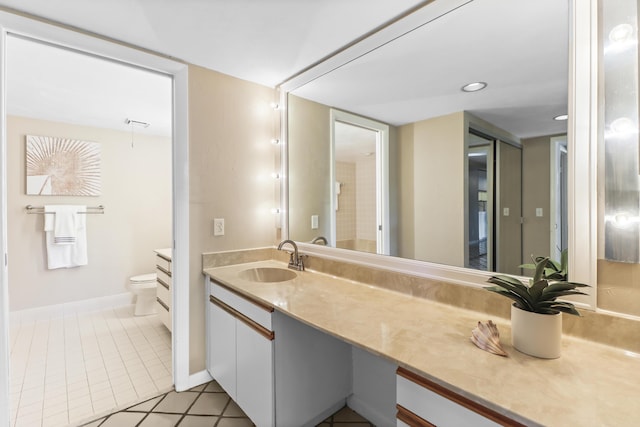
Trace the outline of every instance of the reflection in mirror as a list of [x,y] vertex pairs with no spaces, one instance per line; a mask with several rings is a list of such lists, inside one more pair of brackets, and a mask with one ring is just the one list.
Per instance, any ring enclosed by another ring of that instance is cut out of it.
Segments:
[[[389,222],[389,255],[456,266],[515,274],[521,273],[519,265],[530,261],[530,255],[554,256],[553,247],[563,248],[562,231],[567,227],[561,200],[564,174],[555,167],[563,162],[556,152],[566,151],[566,122],[553,121],[553,117],[567,112],[568,2],[552,0],[509,2],[488,0],[472,1],[332,71],[289,93],[288,99],[289,201],[289,238],[307,242],[319,235],[331,236],[331,195],[337,188],[331,172],[331,110],[336,108],[389,125]],[[481,79],[489,84],[484,90],[468,94],[460,90],[465,84]],[[485,166],[475,164],[476,158],[478,140],[484,141]],[[311,217],[318,215],[318,227],[313,230]],[[329,239],[333,247],[337,240]]]
[[331,165],[333,172],[331,191],[332,195],[331,200],[333,204],[328,216],[331,226],[331,241],[335,243],[335,247],[388,255],[389,247],[388,157],[389,127],[385,124],[337,110],[331,110],[332,145]]

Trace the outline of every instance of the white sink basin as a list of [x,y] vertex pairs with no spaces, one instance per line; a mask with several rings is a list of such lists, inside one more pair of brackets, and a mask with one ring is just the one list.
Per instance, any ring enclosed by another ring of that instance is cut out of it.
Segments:
[[257,282],[282,282],[291,280],[297,277],[297,273],[291,270],[279,268],[267,267],[260,267],[244,270],[238,274],[241,279]]

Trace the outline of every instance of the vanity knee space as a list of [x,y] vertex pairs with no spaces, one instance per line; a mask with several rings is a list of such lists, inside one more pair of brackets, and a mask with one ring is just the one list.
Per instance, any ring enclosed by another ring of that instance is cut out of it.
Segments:
[[213,281],[208,281],[207,328],[207,370],[257,426],[308,426],[316,425],[343,406],[350,389],[349,361],[350,357],[350,346],[345,343],[280,313],[260,302],[236,293],[231,289]]

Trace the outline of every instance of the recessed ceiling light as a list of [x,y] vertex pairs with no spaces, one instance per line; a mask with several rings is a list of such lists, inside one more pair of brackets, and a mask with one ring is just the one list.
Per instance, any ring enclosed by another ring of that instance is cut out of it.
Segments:
[[479,91],[487,87],[487,83],[483,82],[474,82],[466,85],[461,88],[462,91],[467,92],[474,92]]
[[560,114],[562,115],[555,116],[553,119],[557,121],[563,121],[568,120],[568,115],[566,114]]

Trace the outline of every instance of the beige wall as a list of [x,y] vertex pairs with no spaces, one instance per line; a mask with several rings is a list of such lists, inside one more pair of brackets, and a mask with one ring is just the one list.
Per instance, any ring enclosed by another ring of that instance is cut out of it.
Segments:
[[[271,209],[277,204],[275,199],[277,184],[271,176],[277,165],[276,160],[279,156],[279,148],[270,143],[270,139],[278,135],[279,126],[276,122],[279,113],[268,106],[275,96],[272,89],[199,67],[189,66],[189,108],[190,250],[190,372],[194,373],[205,369],[205,306],[201,254],[206,252],[269,246],[276,244],[276,222]],[[213,236],[213,218],[225,218],[225,236]]]
[[[413,201],[408,197],[401,198],[402,212],[406,211],[404,204],[413,204],[414,254],[415,259],[456,266],[464,266],[464,172],[464,153],[465,121],[464,111],[414,123],[399,131],[399,147],[403,150],[413,145]],[[407,161],[409,157],[408,152],[400,155],[401,160]],[[405,237],[408,231],[403,232],[403,248],[406,243]],[[403,196],[408,194],[403,187]],[[462,173],[451,174],[452,170]]]
[[375,243],[377,239],[377,210],[376,201],[377,197],[376,188],[376,160],[374,156],[359,158],[356,162],[356,184],[357,188],[356,201],[356,226],[357,230],[356,235],[358,240],[365,240]]
[[356,163],[336,162],[336,180],[342,184],[341,188],[341,192],[338,198],[338,209],[336,212],[336,239],[338,242],[348,240],[355,240],[357,235],[356,228],[356,212],[357,208],[356,201]]
[[[170,138],[134,135],[135,147],[131,148],[131,133],[18,117],[8,117],[7,125],[8,237],[8,252],[11,262],[9,273],[10,310],[18,310],[112,295],[128,292],[126,286],[130,276],[145,273],[153,273],[155,269],[154,249],[170,247],[172,239],[171,142]],[[102,193],[97,197],[26,196],[25,139],[26,134],[62,137],[99,142],[102,150]],[[88,215],[87,221],[88,265],[69,269],[48,270],[44,240],[43,223],[44,215],[28,215],[24,209],[27,204],[39,206],[46,204],[85,204],[89,206],[105,205],[105,215]]]
[[[526,262],[530,262],[532,253],[535,256],[548,256],[550,251],[550,201],[549,197],[550,183],[550,144],[551,136],[544,136],[522,140],[523,154],[523,168],[522,181],[523,189],[522,214],[525,219],[523,226],[523,257]],[[543,208],[543,217],[536,217],[536,208]]]
[[[290,238],[299,241],[309,241],[320,235],[330,238],[330,189],[327,184],[330,176],[330,110],[328,106],[291,95],[289,95],[288,113],[289,117],[288,140],[289,165],[296,165],[289,168],[289,226]],[[311,215],[319,215],[319,229],[311,229]]]
[[396,201],[397,205],[398,225],[398,256],[411,259],[415,258],[415,237],[414,220],[415,216],[414,201],[414,124],[408,124],[398,128],[397,135],[396,154],[398,188]]

